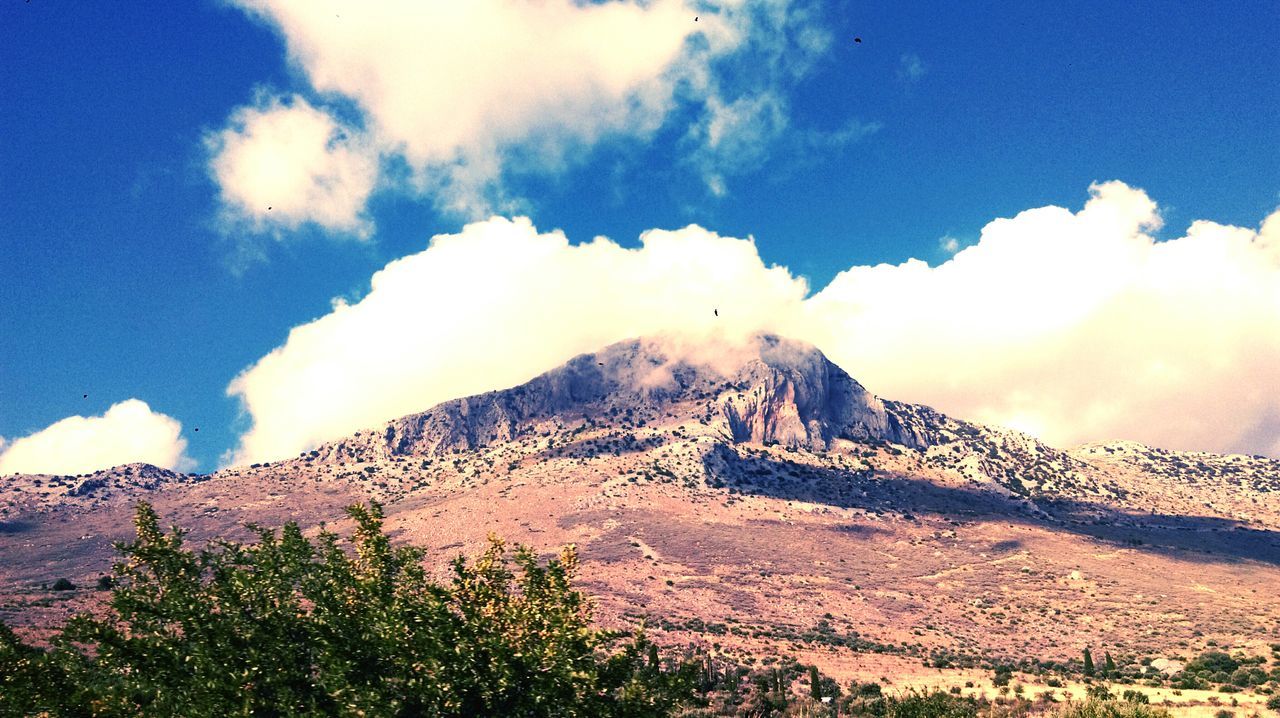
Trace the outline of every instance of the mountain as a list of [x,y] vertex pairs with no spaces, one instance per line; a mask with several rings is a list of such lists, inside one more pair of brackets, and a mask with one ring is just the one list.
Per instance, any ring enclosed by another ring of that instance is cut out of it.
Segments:
[[191,528],[191,540],[244,534],[243,523],[343,527],[342,506],[371,498],[385,502],[393,535],[428,547],[437,561],[477,550],[490,532],[544,551],[575,542],[584,560],[584,579],[604,623],[628,625],[644,618],[661,640],[704,642],[743,656],[778,649],[841,665],[844,672],[918,671],[923,660],[957,666],[1014,658],[1073,659],[1084,645],[1105,646],[1118,655],[1174,658],[1209,646],[1258,644],[1280,625],[1280,462],[1265,458],[1164,451],[1130,443],[1098,444],[1063,451],[1016,431],[954,419],[927,407],[877,398],[813,346],[764,335],[739,346],[636,338],[581,356],[520,386],[450,401],[279,461],[194,476],[135,465],[79,477],[6,476],[0,486],[0,588],[0,620],[30,627],[45,625],[93,596],[50,605],[35,586],[65,575],[82,584],[111,565],[111,541],[129,537],[131,503],[145,496],[167,521]]
[[1087,464],[1021,433],[957,421],[923,406],[880,400],[812,346],[774,336],[759,336],[743,347],[689,348],[658,340],[630,340],[581,356],[518,387],[445,402],[425,412],[390,421],[383,427],[319,447],[305,458],[324,464],[377,461],[474,451],[524,438],[593,431],[608,426],[636,430],[665,428],[721,444],[774,446],[818,452],[847,452],[858,443],[892,444],[917,451],[929,464],[954,469],[975,479],[986,478],[1023,495],[1058,484],[1087,485]]

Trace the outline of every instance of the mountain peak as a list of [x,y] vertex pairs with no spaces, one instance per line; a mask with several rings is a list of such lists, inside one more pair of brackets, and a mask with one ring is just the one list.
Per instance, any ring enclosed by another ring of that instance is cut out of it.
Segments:
[[697,422],[732,443],[774,443],[817,450],[827,448],[834,440],[881,440],[915,446],[921,443],[916,434],[903,428],[877,398],[810,344],[771,335],[758,335],[741,342],[717,341],[693,342],[677,338],[638,338],[615,343],[597,352],[580,355],[522,385],[443,403],[426,411],[389,422],[379,431],[360,433],[350,439],[322,446],[311,457],[322,459],[431,454],[470,449],[554,429],[615,421],[640,426],[657,422]]

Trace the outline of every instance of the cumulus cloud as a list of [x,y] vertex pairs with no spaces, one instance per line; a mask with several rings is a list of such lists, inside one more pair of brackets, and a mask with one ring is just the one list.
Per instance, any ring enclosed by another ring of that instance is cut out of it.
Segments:
[[604,238],[573,246],[561,232],[539,233],[528,219],[495,219],[466,226],[459,234],[436,236],[427,251],[393,262],[373,276],[369,293],[358,304],[337,303],[330,314],[291,330],[286,342],[238,376],[229,387],[254,420],[232,460],[240,462],[280,458],[392,417],[419,411],[450,398],[520,383],[574,356],[626,338],[672,330],[745,334],[764,326],[780,331],[808,291],[806,284],[783,269],[764,266],[752,241],[722,237],[697,227],[644,233],[640,249],[628,249]]
[[375,149],[351,128],[297,96],[282,98],[263,95],[256,104],[236,110],[227,127],[206,139],[211,156],[210,173],[218,185],[227,221],[237,225],[248,224],[252,230],[293,229],[310,222],[329,230],[365,237],[371,228],[363,209],[378,176],[378,157]]
[[389,264],[374,277],[367,297],[293,330],[284,344],[244,371],[229,387],[254,421],[233,460],[272,460],[447,399],[519,383],[573,356],[627,337],[676,331],[690,337],[770,331],[813,342],[872,390],[885,397],[931,404],[956,416],[1023,429],[1063,446],[1091,440],[1130,438],[1166,447],[1280,453],[1280,213],[1270,216],[1259,231],[1199,221],[1182,238],[1157,242],[1150,233],[1161,223],[1156,205],[1143,191],[1112,181],[1094,186],[1082,211],[1047,206],[988,223],[977,242],[936,267],[921,261],[849,268],[812,297],[803,279],[762,261],[752,240],[723,237],[697,227],[644,233],[640,249],[626,249],[605,238],[574,246],[559,232],[539,233],[528,220],[491,219],[433,239],[428,250]]
[[[362,130],[341,129],[360,149],[332,145],[336,121],[294,97],[288,107],[240,109],[212,153],[213,173],[232,211],[262,223],[262,196],[248,170],[259,166],[278,173],[280,155],[293,154],[310,159],[312,170],[290,178],[297,186],[317,177],[341,177],[318,184],[341,187],[336,202],[320,193],[301,194],[287,222],[309,221],[346,230],[363,222],[360,213],[370,192],[369,150],[405,163],[409,177],[397,177],[395,187],[428,195],[444,208],[472,218],[520,204],[503,189],[504,174],[555,174],[587,154],[590,148],[607,137],[648,138],[682,107],[699,116],[694,127],[725,126],[709,141],[728,144],[727,131],[738,129],[764,140],[782,123],[774,115],[784,104],[760,105],[800,76],[830,44],[804,0],[730,0],[692,3],[685,0],[617,0],[592,4],[568,0],[445,0],[332,5],[300,0],[231,0],[280,34],[307,93],[356,111]],[[288,120],[312,125],[301,135],[268,132]],[[242,138],[240,158],[227,156]],[[254,122],[266,127],[252,134]],[[720,78],[732,73],[732,85]]]
[[1167,447],[1280,453],[1280,436],[1257,432],[1280,407],[1280,256],[1273,248],[1280,214],[1272,214],[1260,232],[1197,220],[1180,239],[1158,242],[1150,234],[1161,222],[1155,203],[1142,191],[1111,181],[1091,187],[1092,196],[1080,213],[1049,206],[988,223],[977,242],[936,268],[914,260],[895,266],[855,267],[837,276],[828,287],[805,303],[805,335],[883,395],[932,404],[963,417],[1021,428],[1060,445],[1124,437]]
[[142,400],[130,399],[113,405],[103,415],[90,417],[74,416],[63,419],[33,434],[6,442],[0,440],[0,475],[18,473],[79,474],[127,463],[144,462],[165,468],[187,471],[194,467],[194,461],[185,455],[187,443],[181,436],[181,423],[171,417],[154,411]]

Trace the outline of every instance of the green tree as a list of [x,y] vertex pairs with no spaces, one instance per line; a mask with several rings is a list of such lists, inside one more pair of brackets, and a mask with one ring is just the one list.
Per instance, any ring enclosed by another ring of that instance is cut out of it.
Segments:
[[449,583],[433,583],[423,567],[424,551],[410,546],[393,547],[384,532],[379,505],[349,507],[355,526],[349,545],[327,531],[312,542],[292,523],[278,532],[251,526],[258,539],[249,545],[219,540],[196,552],[186,547],[182,529],[162,531],[153,508],[140,503],[136,516],[137,540],[116,546],[124,559],[116,566],[108,612],[72,618],[47,653],[25,646],[6,630],[0,633],[0,714],[46,711],[53,715],[136,716],[316,715],[411,716],[663,716],[691,694],[692,674],[685,666],[666,672],[648,666],[653,651],[643,633],[631,636],[592,628],[588,601],[571,586],[579,562],[572,548],[544,563],[525,547],[510,549],[496,537],[475,561],[455,560]]
[[816,665],[809,666],[809,678],[811,697],[815,700],[821,700],[823,694],[822,690],[821,677],[818,669]]
[[1093,676],[1095,673],[1095,668],[1090,649],[1086,647],[1083,652],[1083,673],[1087,676]]
[[1117,667],[1109,652],[1104,652],[1104,668],[1106,676],[1113,677],[1117,674]]

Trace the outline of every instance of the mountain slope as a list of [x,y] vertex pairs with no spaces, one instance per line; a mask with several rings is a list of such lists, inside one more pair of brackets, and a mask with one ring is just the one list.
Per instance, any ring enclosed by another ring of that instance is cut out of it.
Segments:
[[[192,528],[192,539],[243,535],[243,523],[341,526],[342,505],[371,498],[385,502],[393,535],[433,548],[433,561],[476,550],[490,532],[546,550],[571,542],[581,547],[588,584],[606,623],[627,624],[646,616],[671,639],[701,638],[711,625],[717,643],[752,651],[780,638],[800,651],[820,620],[918,659],[942,651],[970,655],[1075,657],[1084,644],[1112,646],[1112,652],[1186,652],[1208,641],[1242,640],[1280,622],[1280,600],[1269,587],[1280,583],[1280,513],[1268,460],[1207,456],[1194,460],[1153,450],[1056,449],[1018,432],[961,421],[922,406],[877,399],[810,345],[763,336],[744,346],[692,346],[657,340],[632,340],[581,356],[518,387],[452,401],[324,445],[287,461],[229,469],[204,477],[172,476],[122,483],[118,494],[99,489],[97,499],[66,495],[76,482],[63,478],[38,503],[15,503],[0,518],[0,584],[25,590],[0,617],[26,626],[50,619],[33,586],[66,575],[83,584],[111,563],[110,541],[128,537],[130,501],[145,495],[168,520]],[[4,479],[11,488],[34,478]],[[1249,466],[1248,481],[1232,469]]]

